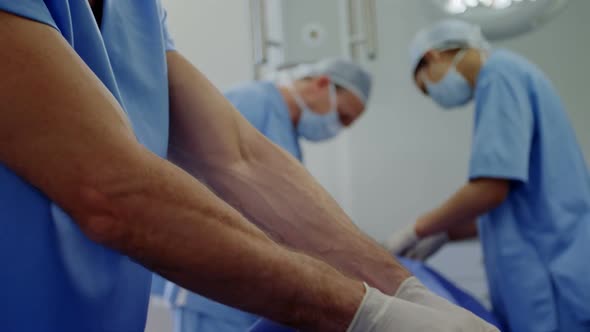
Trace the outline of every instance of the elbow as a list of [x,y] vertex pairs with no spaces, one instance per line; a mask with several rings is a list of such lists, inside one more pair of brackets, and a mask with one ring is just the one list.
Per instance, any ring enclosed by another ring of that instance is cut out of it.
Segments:
[[481,196],[485,198],[486,210],[491,210],[496,208],[503,204],[506,200],[509,194],[510,190],[510,183],[508,180],[494,179],[482,179],[474,181],[474,185],[478,186],[481,192]]
[[52,196],[56,201],[72,218],[84,234],[92,241],[118,251],[122,251],[134,245],[133,241],[139,241],[139,232],[144,224],[147,207],[152,203],[154,188],[159,186],[155,179],[167,177],[167,173],[161,169],[162,161],[156,156],[148,152],[138,144],[134,143],[119,150],[116,158],[110,154],[98,155],[91,163],[89,159],[79,162],[80,167],[71,176],[67,182],[61,185],[60,190]]
[[127,225],[121,209],[113,198],[103,192],[92,186],[81,187],[77,199],[77,207],[71,211],[71,215],[82,231],[90,240],[99,244],[115,249],[121,249],[125,243],[129,241],[129,234]]
[[502,205],[505,201],[508,195],[502,192],[495,192],[493,193],[492,193],[488,203],[491,209],[493,209],[497,208]]
[[490,185],[488,190],[489,198],[488,202],[491,208],[495,209],[504,203],[508,197],[508,195],[510,192],[510,182],[503,180],[497,180]]

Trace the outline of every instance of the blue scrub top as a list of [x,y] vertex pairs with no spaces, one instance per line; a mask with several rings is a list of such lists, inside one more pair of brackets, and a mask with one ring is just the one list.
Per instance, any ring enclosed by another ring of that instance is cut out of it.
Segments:
[[251,124],[270,140],[284,149],[300,161],[302,161],[302,153],[300,148],[299,139],[296,129],[290,117],[288,107],[275,83],[268,81],[256,81],[242,84],[234,87],[225,92],[225,96]]
[[[67,214],[36,188],[0,163],[0,260],[3,264],[0,281],[4,288],[0,298],[0,331],[144,331],[151,274],[129,258],[90,241]],[[167,32],[165,13],[158,0],[104,0],[103,17],[100,31],[87,0],[0,0],[0,9],[49,26],[57,30],[114,96],[123,108],[131,122],[138,140],[161,158],[166,156],[168,140],[168,85],[165,52],[173,48],[173,44]]]
[[551,83],[539,69],[520,56],[505,50],[493,52],[479,74],[475,94],[476,107],[474,133],[470,169],[470,179],[495,178],[511,180],[511,190],[507,199],[502,205],[480,218],[479,229],[484,250],[485,262],[494,309],[508,331],[518,332],[535,331],[588,331],[590,320],[590,267],[587,256],[590,251],[590,178],[587,166],[561,101]]

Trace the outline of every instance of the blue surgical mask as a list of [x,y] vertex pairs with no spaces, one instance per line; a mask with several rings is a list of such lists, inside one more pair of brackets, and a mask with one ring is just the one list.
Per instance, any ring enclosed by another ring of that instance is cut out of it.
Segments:
[[312,111],[303,100],[291,83],[289,86],[291,93],[302,113],[297,126],[297,133],[304,138],[310,141],[316,142],[330,139],[337,135],[341,130],[343,126],[337,111],[337,95],[335,86],[331,83],[329,87],[330,111],[325,114],[318,114]]
[[473,90],[469,83],[456,69],[457,64],[464,56],[467,50],[461,50],[455,57],[448,71],[440,81],[435,83],[431,82],[423,74],[422,78],[426,84],[426,88],[431,98],[445,110],[450,110],[464,105],[471,101],[473,94]]

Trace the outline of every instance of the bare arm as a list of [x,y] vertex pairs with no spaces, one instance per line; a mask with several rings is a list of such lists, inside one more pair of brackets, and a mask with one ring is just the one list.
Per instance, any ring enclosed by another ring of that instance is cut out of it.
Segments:
[[448,236],[451,241],[461,241],[473,239],[477,237],[478,233],[477,223],[474,219],[474,221],[460,224],[453,227],[447,232]]
[[170,158],[185,170],[206,182],[214,191],[239,210],[274,239],[290,247],[322,259],[343,271],[369,283],[387,293],[393,294],[401,282],[408,277],[408,273],[379,245],[360,231],[331,197],[315,181],[298,162],[255,130],[207,80],[203,75],[178,53],[170,52],[168,58],[171,92],[171,127]]
[[222,302],[304,329],[334,331],[344,331],[363,295],[362,284],[345,277],[329,266],[312,258],[286,250],[275,243],[191,176],[172,164],[152,154],[136,141],[128,123],[115,99],[54,29],[0,11],[0,43],[4,51],[0,52],[0,99],[3,103],[0,119],[0,161],[39,189],[68,212],[86,235],[97,242],[119,251],[189,289]]
[[425,237],[431,235],[461,226],[466,223],[472,223],[479,216],[501,205],[509,194],[510,184],[509,180],[491,179],[479,179],[470,182],[457,191],[454,195],[441,206],[425,215],[419,219],[416,225],[416,233],[421,237]]

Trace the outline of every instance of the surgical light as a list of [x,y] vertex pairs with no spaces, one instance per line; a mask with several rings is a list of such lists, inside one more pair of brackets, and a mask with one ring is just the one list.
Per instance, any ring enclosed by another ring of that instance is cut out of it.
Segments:
[[558,15],[566,6],[568,0],[432,0],[422,2],[428,7],[427,10],[432,14],[435,19],[447,17],[452,17],[462,19],[480,25],[487,38],[491,40],[497,40],[509,38],[525,33],[534,29]]

